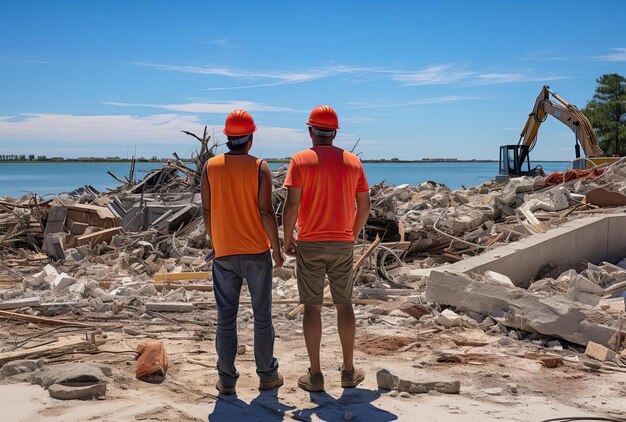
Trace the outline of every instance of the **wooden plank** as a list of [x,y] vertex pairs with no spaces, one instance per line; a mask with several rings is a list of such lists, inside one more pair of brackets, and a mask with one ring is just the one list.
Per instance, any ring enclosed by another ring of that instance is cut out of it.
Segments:
[[120,231],[123,228],[119,227],[112,227],[114,228],[105,229],[101,230],[88,234],[77,237],[77,240],[80,241],[88,240],[111,233],[115,233]]
[[25,350],[18,350],[10,352],[0,353],[0,366],[1,366],[10,361],[21,359],[36,358],[66,351],[70,351],[78,349],[86,349],[93,348],[94,344],[89,341],[85,341],[83,337],[74,337],[72,338],[64,338],[53,344],[49,345],[44,345]]
[[0,318],[8,319],[13,320],[20,320],[35,323],[46,325],[58,325],[78,327],[82,327],[90,329],[94,329],[97,328],[93,325],[85,323],[62,320],[48,317],[40,317],[29,315],[6,311],[0,311]]
[[173,281],[188,280],[195,280],[202,279],[207,280],[209,276],[210,272],[184,272],[180,273],[172,273],[162,274],[162,273],[154,275],[154,281],[157,282]]
[[[188,291],[198,291],[209,292],[213,291],[213,286],[210,284],[203,285],[191,284],[186,284],[163,282],[157,283],[152,283],[157,291],[170,290],[181,288],[181,287]],[[107,289],[111,288],[112,282],[104,281],[99,282],[99,287]]]
[[44,236],[50,234],[56,233],[63,232],[64,227],[67,215],[67,209],[63,206],[54,206],[50,208],[44,233]]

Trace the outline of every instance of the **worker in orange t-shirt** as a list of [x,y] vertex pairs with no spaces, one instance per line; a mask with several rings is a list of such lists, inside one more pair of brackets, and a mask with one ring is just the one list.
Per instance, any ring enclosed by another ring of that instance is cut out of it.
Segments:
[[[352,303],[353,280],[352,275],[354,242],[366,223],[370,208],[369,188],[361,162],[355,155],[332,145],[339,127],[337,113],[329,106],[322,105],[313,110],[307,123],[313,147],[292,156],[285,182],[288,192],[283,215],[285,250],[289,255],[295,252],[297,263],[297,279],[300,301],[304,306],[303,330],[311,367],[307,373],[299,378],[298,386],[307,391],[324,391],[324,379],[320,365],[320,350],[322,330],[321,315],[325,279],[328,275],[331,296],[336,307],[338,330],[343,352],[343,363],[341,371],[341,386],[345,388],[355,387],[364,380],[364,371],[353,366],[353,354],[356,326]],[[297,243],[293,233],[297,218],[299,228]]]
[[217,308],[217,326],[216,341],[218,380],[216,387],[221,394],[236,394],[236,384],[239,374],[234,364],[238,346],[237,333],[237,317],[240,293],[245,277],[251,298],[254,318],[254,351],[257,373],[260,379],[259,390],[275,389],[283,384],[283,378],[278,371],[278,360],[273,356],[275,333],[272,321],[272,257],[277,268],[281,267],[284,261],[280,248],[276,219],[272,203],[272,175],[268,163],[248,154],[253,142],[253,133],[257,130],[251,115],[243,110],[235,110],[227,117],[224,131],[228,139],[227,146],[230,152],[209,159],[202,175],[201,190],[204,223],[215,253],[212,270],[214,291]]

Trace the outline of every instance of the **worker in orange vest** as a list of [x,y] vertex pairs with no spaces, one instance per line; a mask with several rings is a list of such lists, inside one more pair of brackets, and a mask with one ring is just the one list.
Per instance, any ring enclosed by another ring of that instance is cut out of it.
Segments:
[[[326,275],[329,280],[330,290],[337,313],[338,330],[343,352],[343,364],[341,370],[341,386],[345,388],[355,387],[365,379],[364,371],[353,366],[353,354],[355,334],[355,318],[351,301],[354,281],[352,277],[354,243],[367,220],[370,208],[369,188],[361,161],[353,154],[332,145],[339,126],[337,114],[330,106],[322,105],[311,111],[307,124],[313,147],[292,156],[285,182],[288,191],[283,216],[285,250],[289,255],[295,252],[297,263],[297,279],[300,301],[304,306],[303,331],[311,365],[307,373],[299,378],[298,385],[306,391],[324,391],[324,377],[320,368],[321,322],[321,308]],[[293,234],[296,219],[299,227],[297,242]]]
[[277,269],[283,265],[284,260],[280,247],[276,218],[272,203],[272,176],[269,165],[264,161],[249,154],[256,126],[251,115],[243,110],[235,110],[226,118],[224,133],[228,139],[227,146],[230,152],[208,159],[201,181],[201,193],[203,208],[203,220],[215,254],[212,268],[213,286],[217,307],[217,326],[216,341],[218,380],[216,387],[221,394],[236,394],[236,385],[239,375],[234,363],[238,347],[237,332],[237,317],[241,287],[245,277],[250,292],[254,317],[254,351],[257,373],[260,379],[259,390],[269,390],[283,385],[283,378],[278,371],[278,360],[273,356],[275,333],[272,321],[272,257]]

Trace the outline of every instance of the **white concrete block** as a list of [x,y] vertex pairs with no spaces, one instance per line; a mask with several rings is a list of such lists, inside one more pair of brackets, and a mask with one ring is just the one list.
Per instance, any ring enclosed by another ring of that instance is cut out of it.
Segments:
[[52,289],[57,292],[63,291],[76,282],[74,278],[63,272],[56,277],[52,283]]

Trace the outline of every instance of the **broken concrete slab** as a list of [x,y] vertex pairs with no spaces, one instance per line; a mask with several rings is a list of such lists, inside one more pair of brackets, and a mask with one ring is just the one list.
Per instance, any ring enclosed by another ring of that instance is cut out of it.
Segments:
[[32,372],[44,366],[43,360],[39,359],[40,360],[19,359],[14,361],[8,362],[0,368],[0,377],[5,378],[19,374],[24,373]]
[[54,384],[81,383],[95,383],[106,380],[105,376],[105,372],[111,373],[110,370],[102,369],[107,365],[98,365],[91,363],[64,363],[66,364],[52,365],[45,366],[33,374],[32,382],[41,386],[44,388],[48,388]]
[[447,394],[460,394],[460,381],[446,382],[439,381],[435,382],[417,382],[401,379],[397,376],[392,374],[386,369],[382,369],[377,372],[377,384],[380,389],[392,390],[396,390],[400,392],[413,394],[426,393],[430,391],[435,391]]
[[193,303],[183,302],[153,302],[145,304],[146,311],[161,312],[189,312],[193,311],[194,307]]
[[513,289],[494,284],[475,281],[456,274],[433,271],[427,284],[426,295],[428,300],[455,307],[459,310],[473,311],[494,317],[503,324],[509,327],[561,338],[585,346],[590,340],[603,345],[608,345],[610,340],[617,333],[617,328],[612,326],[613,318],[605,312],[580,304],[575,303],[558,296],[544,297],[531,293],[519,288]]
[[49,394],[53,398],[61,400],[87,400],[106,396],[107,383],[103,381],[99,382],[79,382],[56,384],[51,385],[48,389]]
[[2,302],[0,302],[0,310],[7,310],[38,306],[40,305],[40,297],[32,297],[30,298],[24,298],[18,299]]

